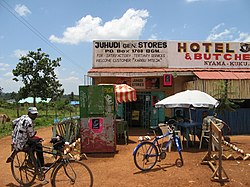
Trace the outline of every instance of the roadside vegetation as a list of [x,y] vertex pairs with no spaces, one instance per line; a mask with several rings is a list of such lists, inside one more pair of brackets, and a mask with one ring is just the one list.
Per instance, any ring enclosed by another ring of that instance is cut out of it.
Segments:
[[[61,120],[65,118],[76,116],[79,116],[80,112],[79,111],[79,106],[77,105],[70,105],[70,102],[69,97],[67,100],[67,96],[63,96],[65,97],[57,101],[49,103],[38,103],[36,106],[38,109],[39,114],[37,119],[35,121],[36,126],[35,127],[36,129],[39,128],[46,126],[52,126],[55,120]],[[11,121],[22,115],[27,114],[27,111],[29,106],[33,106],[33,104],[25,103],[26,104],[7,103],[5,100],[4,102],[2,97],[0,97],[0,114],[6,114],[10,117],[10,122],[3,123],[0,123],[0,138],[7,135],[11,135],[12,129]]]
[[[23,83],[23,86],[19,88],[19,92],[4,93],[4,88],[0,87],[0,114],[5,114],[9,116],[11,122],[0,123],[0,137],[10,135],[12,130],[11,121],[18,117],[22,115],[27,114],[28,107],[33,106],[37,106],[39,114],[37,119],[35,120],[36,128],[39,128],[43,126],[49,126],[53,124],[56,119],[62,120],[64,118],[75,116],[79,116],[79,109],[78,105],[71,105],[69,101],[79,101],[79,97],[75,96],[73,92],[69,95],[64,95],[64,90],[62,89],[62,85],[59,81],[55,72],[55,69],[60,66],[61,58],[50,59],[48,54],[42,52],[40,47],[36,52],[31,51],[26,55],[21,57],[18,62],[15,69],[12,70],[13,76],[14,76],[13,81],[19,81]],[[33,97],[33,103],[25,103],[21,104],[17,102],[28,97]],[[51,98],[51,101],[48,103],[36,103],[36,98],[39,97],[43,100],[46,100],[47,98]]]

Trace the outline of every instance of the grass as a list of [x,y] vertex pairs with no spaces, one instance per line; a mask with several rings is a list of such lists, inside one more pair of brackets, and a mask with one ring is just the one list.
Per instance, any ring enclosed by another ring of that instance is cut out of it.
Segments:
[[[70,114],[69,112],[65,111],[57,111],[57,112],[51,109],[50,108],[47,112],[44,110],[39,110],[39,106],[38,109],[39,114],[36,120],[34,121],[35,125],[35,129],[38,129],[42,127],[51,126],[53,125],[54,121],[55,118],[64,119],[62,118],[73,116],[79,116],[79,111],[78,106],[75,111],[75,112]],[[6,122],[5,124],[0,124],[0,138],[4,137],[5,136],[11,135],[12,131],[12,125],[11,121],[17,118],[17,111],[13,106],[12,108],[0,107],[0,114],[7,114],[10,118],[10,122]],[[27,114],[27,112],[28,106],[21,106],[19,110],[19,116],[26,114]]]

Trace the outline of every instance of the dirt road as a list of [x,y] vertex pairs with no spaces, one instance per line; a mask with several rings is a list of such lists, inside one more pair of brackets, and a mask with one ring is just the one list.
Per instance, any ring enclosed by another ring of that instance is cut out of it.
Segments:
[[[108,153],[98,154],[88,154],[88,160],[83,160],[92,170],[94,177],[94,186],[99,187],[99,186],[106,187],[126,187],[163,186],[185,187],[190,186],[214,187],[219,186],[245,187],[250,186],[250,160],[245,161],[241,160],[229,160],[223,161],[223,167],[229,177],[230,181],[223,184],[216,182],[212,182],[210,179],[213,173],[209,166],[200,164],[202,159],[206,153],[206,149],[199,150],[197,144],[195,147],[187,148],[184,147],[183,155],[184,161],[184,167],[179,168],[174,165],[175,159],[179,156],[175,150],[167,154],[167,158],[159,163],[149,172],[142,172],[135,167],[133,160],[132,153],[137,143],[137,138],[139,134],[135,133],[135,129],[131,129],[128,145],[117,145],[117,153],[115,154]],[[10,153],[10,137],[5,137],[0,140],[1,149],[0,160],[1,169],[0,170],[0,186],[7,186],[14,187],[19,185],[17,183],[11,175],[10,164],[5,163],[6,160]],[[240,148],[241,148],[246,152],[250,153],[250,136],[231,136],[231,142],[236,144]],[[48,144],[52,133],[50,128],[39,129],[37,134],[45,138],[44,144]],[[235,152],[229,149],[225,148],[224,154],[235,154]],[[36,181],[35,186],[41,186],[39,181]],[[50,176],[45,176],[48,181]],[[48,184],[44,186],[51,186]]]

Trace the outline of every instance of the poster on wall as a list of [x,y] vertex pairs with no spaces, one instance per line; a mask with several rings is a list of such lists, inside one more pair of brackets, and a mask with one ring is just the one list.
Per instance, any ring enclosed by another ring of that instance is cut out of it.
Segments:
[[146,88],[145,83],[145,78],[131,78],[131,87],[135,88],[136,89],[145,89]]
[[146,89],[159,89],[160,87],[160,79],[158,78],[146,78]]
[[88,122],[88,125],[91,130],[95,133],[101,133],[103,130],[103,118],[90,118]]

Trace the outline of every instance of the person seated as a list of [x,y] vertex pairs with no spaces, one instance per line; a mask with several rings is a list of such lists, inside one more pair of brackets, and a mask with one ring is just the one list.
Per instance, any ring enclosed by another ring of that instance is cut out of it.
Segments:
[[[215,122],[213,123],[217,124],[221,124],[223,121],[219,119],[214,116],[209,116],[208,113],[209,115],[208,111],[203,111],[202,115],[203,121],[202,126],[202,130],[210,130],[210,121]],[[220,130],[222,127],[220,129],[220,125],[219,126]]]
[[184,117],[181,112],[181,110],[177,110],[175,113],[175,116],[172,118],[178,122],[184,122]]
[[[38,115],[38,111],[36,107],[29,107],[28,109],[28,113],[27,115],[23,115],[20,117],[12,121],[12,125],[13,129],[12,134],[12,147],[15,151],[28,149],[30,147],[35,145],[36,151],[37,149],[36,154],[37,158],[40,162],[41,167],[45,168],[42,143],[41,144],[42,138],[37,136],[36,137],[36,132],[34,128],[34,121],[37,117]],[[7,163],[11,161],[14,153],[13,151],[11,155],[7,160]]]
[[230,127],[222,120],[217,118],[216,115],[212,116],[210,116],[208,115],[208,111],[203,111],[202,116],[203,117],[202,130],[210,131],[210,121],[211,121],[215,124],[216,124],[218,128],[222,130],[224,126],[226,126],[229,133],[230,131]]
[[[176,110],[175,115],[172,119],[176,120],[178,123],[186,122],[190,122],[190,120],[189,120],[182,115],[182,111],[180,110]],[[180,128],[176,130],[180,130],[182,135],[184,136],[187,141],[190,141],[190,137],[189,136],[190,132],[189,128],[182,128],[178,127]]]

